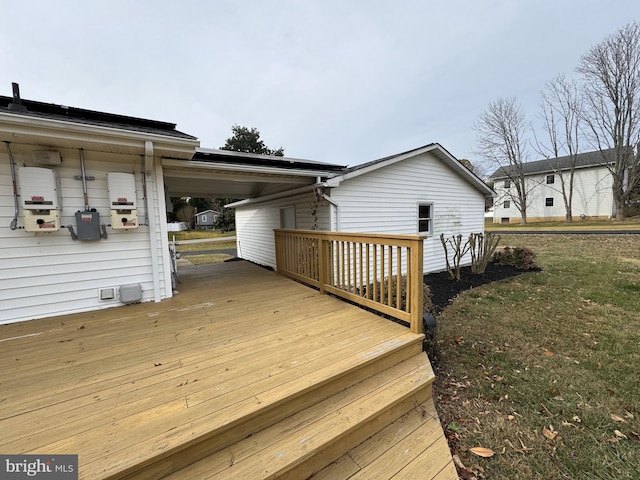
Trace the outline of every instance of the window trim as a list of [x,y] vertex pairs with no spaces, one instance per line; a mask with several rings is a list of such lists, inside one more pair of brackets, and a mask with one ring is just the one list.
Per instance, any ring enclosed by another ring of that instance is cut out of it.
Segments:
[[552,197],[546,197],[545,200],[545,207],[553,207],[554,205],[554,198]]
[[503,208],[507,209],[511,208],[511,201],[509,200],[504,200],[503,203]]
[[511,180],[509,179],[505,180],[504,181],[503,188],[507,189],[511,188]]
[[[432,202],[418,202],[417,207],[417,231],[419,235],[429,235],[433,234],[434,203]],[[429,207],[429,217],[420,217],[420,208],[424,206]],[[428,223],[428,228],[425,232],[420,230],[420,222],[426,220]]]
[[547,185],[551,185],[555,183],[555,176],[554,174],[550,174],[546,176],[546,183]]

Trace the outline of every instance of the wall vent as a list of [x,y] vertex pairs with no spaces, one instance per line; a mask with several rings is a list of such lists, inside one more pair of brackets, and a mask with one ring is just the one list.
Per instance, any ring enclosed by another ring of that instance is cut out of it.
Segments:
[[104,288],[99,290],[99,300],[103,301],[114,300],[115,300],[116,296],[116,289],[112,287],[108,288]]

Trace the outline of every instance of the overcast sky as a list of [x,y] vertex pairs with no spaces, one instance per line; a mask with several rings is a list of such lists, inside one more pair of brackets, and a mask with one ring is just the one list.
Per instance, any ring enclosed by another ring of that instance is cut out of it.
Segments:
[[258,128],[268,147],[284,147],[286,156],[354,165],[438,141],[456,157],[474,159],[475,135],[473,123],[489,102],[499,97],[516,97],[532,122],[538,114],[539,95],[546,82],[561,73],[571,78],[580,55],[625,24],[640,19],[640,0],[450,0],[446,1],[310,0],[144,0],[0,0],[3,16],[0,32],[0,95],[11,95],[11,82],[19,82],[22,98],[177,123],[177,129],[198,137],[202,147],[219,148],[230,135],[232,124]]

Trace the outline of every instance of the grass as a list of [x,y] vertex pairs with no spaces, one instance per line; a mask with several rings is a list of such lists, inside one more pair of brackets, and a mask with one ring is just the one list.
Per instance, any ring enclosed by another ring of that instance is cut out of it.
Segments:
[[236,231],[222,233],[222,232],[215,230],[188,230],[185,231],[168,232],[168,237],[169,241],[177,240],[175,241],[189,240],[211,238],[218,238],[228,236],[235,236]]
[[636,216],[627,219],[621,222],[610,220],[581,220],[577,217],[572,223],[560,222],[539,222],[524,224],[497,224],[493,223],[492,219],[485,219],[485,230],[489,232],[504,233],[511,231],[565,231],[578,230],[583,231],[587,230],[591,231],[604,230],[629,230],[640,231],[640,217]]
[[[502,245],[532,247],[543,271],[528,273],[463,293],[438,319],[437,343],[440,357],[434,392],[445,429],[454,450],[468,471],[467,478],[520,479],[640,479],[640,473],[640,308],[640,235],[503,235]],[[480,458],[469,450],[479,446],[492,449],[496,454],[490,458]]]
[[[214,230],[195,230],[191,231],[169,232],[169,240],[181,241],[186,240],[217,239],[235,236],[235,231],[222,233]],[[236,248],[236,244],[235,240],[227,241],[222,241],[202,242],[178,245],[176,245],[176,251],[181,253],[184,252],[194,252],[205,251],[209,252],[213,250],[231,249]],[[183,257],[193,264],[198,265],[220,263],[232,257],[231,255],[210,253],[199,255],[191,255]]]

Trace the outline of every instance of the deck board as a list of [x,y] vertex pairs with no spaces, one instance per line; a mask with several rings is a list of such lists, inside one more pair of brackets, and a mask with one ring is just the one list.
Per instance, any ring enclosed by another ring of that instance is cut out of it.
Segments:
[[193,438],[240,415],[256,411],[263,402],[275,402],[384,351],[404,342],[416,342],[419,337],[390,321],[245,262],[234,262],[217,267],[213,275],[204,268],[184,280],[179,294],[160,303],[147,303],[0,326],[0,360],[5,367],[0,372],[0,450],[11,453],[79,453],[81,478],[99,478],[119,467],[145,461],[149,450],[162,451]]

